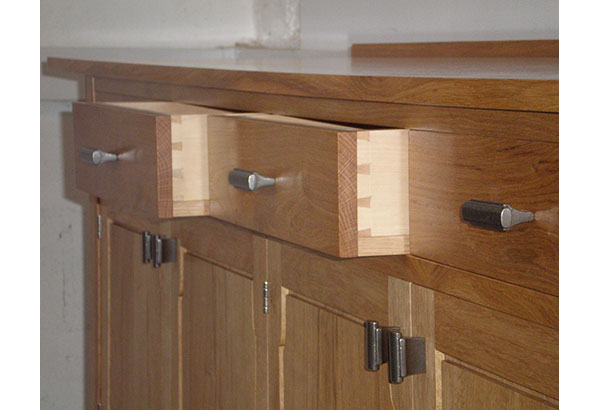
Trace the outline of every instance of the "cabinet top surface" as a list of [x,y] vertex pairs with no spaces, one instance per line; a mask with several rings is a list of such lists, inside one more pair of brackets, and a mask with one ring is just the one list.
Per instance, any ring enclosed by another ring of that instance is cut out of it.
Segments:
[[210,52],[198,50],[114,49],[52,49],[47,62],[47,69],[53,72],[86,74],[105,77],[147,81],[156,81],[194,86],[316,97],[399,103],[558,112],[558,58],[546,57],[447,57],[437,58],[353,57],[340,53],[245,50],[229,53],[225,50]]
[[[523,57],[461,57],[457,58],[439,57],[420,57],[404,58],[382,57],[353,57],[339,53],[270,51],[260,50],[250,50],[230,56],[217,57],[201,50],[179,49],[54,49],[53,56],[71,61],[84,60],[88,62],[124,63],[128,64],[210,69],[272,73],[319,74],[342,76],[394,77],[476,79],[554,80],[558,80],[558,58],[538,57],[531,58]],[[74,71],[83,64],[72,65]]]

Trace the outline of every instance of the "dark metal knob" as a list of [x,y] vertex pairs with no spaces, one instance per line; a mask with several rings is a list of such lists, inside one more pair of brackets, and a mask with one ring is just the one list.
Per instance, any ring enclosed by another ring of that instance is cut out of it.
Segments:
[[484,228],[502,231],[507,231],[517,224],[533,221],[534,217],[533,212],[527,211],[517,210],[513,208],[508,204],[476,200],[470,200],[461,206],[461,215],[463,220],[473,225]]
[[275,179],[273,178],[265,177],[255,172],[236,168],[230,172],[228,178],[230,184],[239,189],[250,191],[254,191],[263,187],[275,185]]

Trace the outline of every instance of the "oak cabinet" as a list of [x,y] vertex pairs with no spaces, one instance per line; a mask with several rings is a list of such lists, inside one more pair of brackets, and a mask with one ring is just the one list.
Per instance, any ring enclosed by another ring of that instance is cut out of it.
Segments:
[[[87,346],[94,372],[88,383],[88,396],[104,410],[141,409],[546,409],[558,407],[558,77],[556,44],[543,45],[539,53],[553,52],[545,58],[525,57],[518,61],[496,58],[431,59],[428,52],[499,50],[487,43],[472,48],[467,44],[399,46],[399,50],[429,57],[389,61],[345,58],[312,67],[312,58],[286,61],[289,72],[269,72],[263,63],[223,62],[223,68],[156,66],[50,59],[50,67],[86,76],[86,103],[74,104],[75,148],[88,156],[91,147],[123,155],[119,162],[93,166],[76,159],[75,174],[78,187],[90,194],[100,220],[92,242],[97,258],[94,317],[96,343]],[[387,363],[374,372],[366,370],[365,320],[400,329],[403,338],[424,338],[425,373],[410,375],[399,384],[389,383]],[[461,218],[461,205],[470,200],[491,201],[532,212],[534,220],[503,232],[480,229]],[[234,187],[228,176],[235,167],[273,178],[276,184],[251,193]],[[149,263],[142,232],[161,235],[171,249],[162,264]],[[541,42],[500,43],[500,49],[526,55]]]

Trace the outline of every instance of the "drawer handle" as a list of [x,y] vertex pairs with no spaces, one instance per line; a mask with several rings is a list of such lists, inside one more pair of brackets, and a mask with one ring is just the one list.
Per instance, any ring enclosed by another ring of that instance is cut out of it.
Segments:
[[250,191],[254,191],[263,187],[275,185],[275,179],[273,178],[265,177],[255,172],[236,168],[229,172],[228,180],[230,184],[239,189]]
[[491,229],[503,231],[507,231],[516,225],[522,223],[534,221],[534,216],[533,212],[529,211],[516,210],[507,204],[476,200],[470,200],[462,205],[461,209],[461,213],[463,220],[476,226]]
[[98,166],[104,163],[109,162],[114,162],[118,160],[118,154],[108,153],[101,150],[87,147],[81,149],[80,156],[81,160],[87,163]]

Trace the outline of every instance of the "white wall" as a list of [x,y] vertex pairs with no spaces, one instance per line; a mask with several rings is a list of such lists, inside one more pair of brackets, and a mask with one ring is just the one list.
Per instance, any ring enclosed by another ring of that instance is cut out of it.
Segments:
[[93,0],[83,1],[61,0],[41,0],[41,47],[167,47],[190,48],[230,47],[238,43],[280,48],[346,48],[353,42],[394,41],[430,41],[536,39],[558,38],[558,0],[323,0]]
[[46,47],[187,47],[200,48],[232,46],[237,42],[254,39],[253,0],[175,0],[171,1],[153,0],[41,0],[41,46]]
[[71,104],[67,102],[41,101],[41,132],[40,149],[41,155],[40,174],[41,220],[40,235],[41,241],[40,258],[41,262],[40,283],[41,309],[40,316],[41,326],[40,347],[41,371],[41,408],[47,410],[83,409],[84,351],[84,286],[86,259],[85,254],[86,250],[83,246],[86,209],[87,195],[75,190],[72,169],[74,159],[71,114]]
[[[354,42],[531,39],[558,38],[558,0],[552,0],[369,0],[179,0],[167,2],[156,0],[41,0],[41,60],[61,52],[54,47],[137,47],[210,48],[198,54],[227,58],[237,55],[230,48],[239,42],[258,47],[345,50]],[[87,204],[87,196],[74,190],[70,103],[65,102],[82,96],[76,81],[42,76],[41,91],[41,208],[41,409],[83,409],[84,280],[86,280],[84,237]],[[74,54],[83,58],[100,55],[102,50],[78,49]],[[245,49],[241,55],[252,55],[253,51]]]
[[347,48],[353,43],[363,42],[399,42],[444,41],[534,39],[558,39],[558,0],[304,0],[300,0],[300,35],[302,48]]

